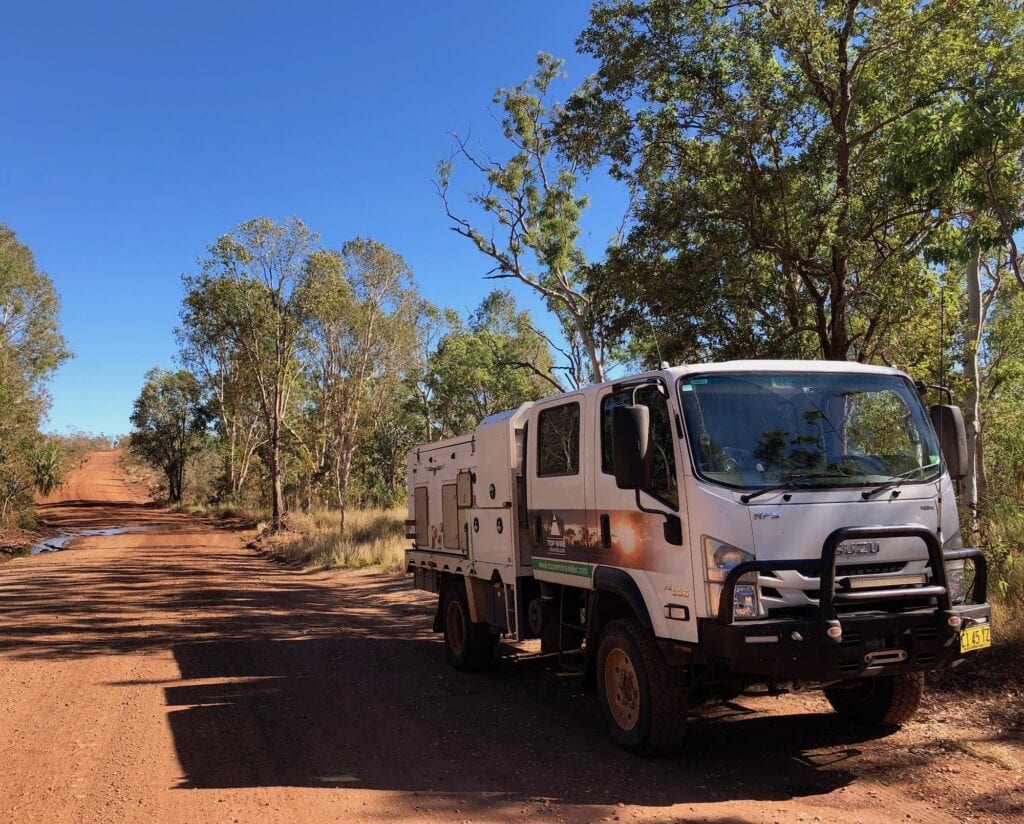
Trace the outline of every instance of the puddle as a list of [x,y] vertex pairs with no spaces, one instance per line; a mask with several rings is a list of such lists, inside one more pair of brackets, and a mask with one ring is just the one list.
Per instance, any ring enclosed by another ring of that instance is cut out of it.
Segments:
[[35,555],[47,552],[61,551],[69,542],[83,538],[98,536],[109,536],[152,531],[159,527],[151,526],[130,526],[128,527],[116,527],[100,529],[74,531],[50,537],[38,543],[30,549],[29,555]]

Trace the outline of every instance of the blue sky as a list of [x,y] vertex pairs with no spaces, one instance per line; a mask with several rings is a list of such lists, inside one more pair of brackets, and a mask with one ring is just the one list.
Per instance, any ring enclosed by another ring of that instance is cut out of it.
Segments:
[[[76,356],[53,379],[49,429],[117,433],[128,431],[131,405],[147,368],[173,365],[182,273],[192,272],[207,245],[248,217],[298,215],[334,249],[356,235],[377,237],[405,256],[425,296],[463,311],[473,308],[495,283],[482,279],[488,262],[449,230],[432,182],[434,166],[450,149],[453,129],[499,151],[490,112],[493,89],[517,83],[532,71],[538,50],[565,57],[570,78],[559,90],[565,94],[593,69],[588,60],[574,54],[573,41],[586,22],[589,3],[566,0],[518,0],[514,3],[456,0],[365,2],[232,2],[9,4],[4,11],[0,74],[4,79],[0,147],[0,218],[30,247],[62,296],[62,328]],[[608,182],[595,180],[588,187],[595,203],[585,223],[587,252],[597,257],[621,218],[622,197]],[[523,305],[543,311],[521,288],[515,290]]]

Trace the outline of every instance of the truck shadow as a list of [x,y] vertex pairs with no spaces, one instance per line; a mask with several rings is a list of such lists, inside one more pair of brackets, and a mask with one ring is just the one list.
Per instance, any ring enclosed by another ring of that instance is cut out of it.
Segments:
[[469,795],[517,803],[546,798],[556,803],[665,805],[742,799],[777,800],[827,793],[854,781],[858,744],[880,735],[848,726],[830,714],[768,716],[735,704],[695,718],[683,753],[671,759],[639,759],[615,748],[605,734],[595,693],[583,690],[578,678],[553,671],[550,661],[499,660],[495,674],[470,676],[450,669],[438,642],[339,636],[297,640],[258,640],[174,645],[173,652],[185,683],[165,687],[171,728],[184,776],[181,788],[222,788],[268,786],[347,787],[451,796]]

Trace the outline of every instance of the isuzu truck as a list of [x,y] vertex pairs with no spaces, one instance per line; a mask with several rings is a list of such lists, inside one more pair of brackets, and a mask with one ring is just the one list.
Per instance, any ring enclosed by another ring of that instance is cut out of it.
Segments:
[[407,567],[417,587],[439,595],[433,629],[443,633],[448,658],[459,670],[487,669],[499,640],[540,639],[541,647],[596,685],[612,739],[641,755],[671,752],[681,746],[689,708],[709,699],[734,697],[755,688],[774,694],[820,688],[837,713],[860,724],[899,725],[910,719],[920,703],[924,672],[949,667],[992,641],[983,552],[963,546],[953,486],[967,467],[963,420],[956,406],[923,402],[932,390],[896,369],[839,362],[745,361],[669,367],[538,400],[483,420],[472,434],[420,445],[407,455],[409,505]]

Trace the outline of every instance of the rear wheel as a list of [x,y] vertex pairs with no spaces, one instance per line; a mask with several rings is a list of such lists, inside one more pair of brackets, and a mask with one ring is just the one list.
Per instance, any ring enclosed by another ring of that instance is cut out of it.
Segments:
[[445,647],[450,663],[458,669],[465,671],[481,671],[489,668],[493,659],[493,651],[498,637],[492,633],[488,624],[479,622],[475,623],[471,621],[465,589],[461,583],[452,583],[445,588],[443,606]]
[[850,684],[825,688],[824,692],[827,699],[839,715],[853,722],[866,725],[899,726],[911,720],[918,708],[922,697],[924,681],[924,673],[906,673],[897,675],[861,679]]
[[609,726],[611,737],[623,748],[640,755],[661,755],[678,750],[684,737],[688,704],[681,672],[669,666],[655,644],[654,637],[635,618],[610,622],[602,634],[597,656],[597,679],[602,708]]

